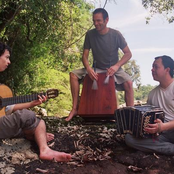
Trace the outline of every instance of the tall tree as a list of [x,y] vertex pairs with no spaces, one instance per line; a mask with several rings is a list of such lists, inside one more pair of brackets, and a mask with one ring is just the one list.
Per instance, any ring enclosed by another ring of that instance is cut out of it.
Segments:
[[[8,85],[8,81],[14,81],[14,86],[18,86],[19,84],[23,83],[25,77],[27,76],[31,82],[33,78],[40,66],[37,62],[44,62],[45,68],[53,67],[62,71],[66,71],[74,66],[75,62],[80,62],[82,42],[81,39],[91,24],[91,11],[92,5],[86,3],[82,0],[35,0],[8,0],[6,1],[0,0],[0,4],[2,8],[0,10],[0,23],[1,27],[0,34],[0,40],[6,42],[13,48],[12,65],[9,71],[5,72],[2,77],[4,77],[4,83],[5,81]],[[12,74],[16,74],[16,76],[12,78]]]

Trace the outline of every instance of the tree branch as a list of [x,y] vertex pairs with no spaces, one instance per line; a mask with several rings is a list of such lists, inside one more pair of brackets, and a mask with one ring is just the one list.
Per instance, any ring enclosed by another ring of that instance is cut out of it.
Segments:
[[12,2],[8,4],[10,5],[9,6],[3,9],[0,13],[0,19],[1,23],[0,24],[0,32],[4,29],[7,24],[11,22],[16,15],[20,12],[22,6],[19,6],[13,2]]

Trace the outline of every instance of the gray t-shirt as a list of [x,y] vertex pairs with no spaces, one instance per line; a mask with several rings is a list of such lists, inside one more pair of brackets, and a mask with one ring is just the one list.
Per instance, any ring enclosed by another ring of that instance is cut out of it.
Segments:
[[116,30],[109,28],[109,31],[104,35],[100,35],[96,30],[96,29],[89,30],[86,35],[84,45],[84,49],[92,49],[93,58],[96,62],[96,67],[100,69],[105,69],[110,67],[118,62],[118,52],[119,48],[122,49],[124,49],[127,45],[127,44],[124,37],[122,35],[118,30]]
[[165,122],[171,121],[174,120],[174,81],[165,89],[164,89],[159,86],[158,86],[151,91],[148,96],[147,104],[153,105],[158,107],[163,108],[165,115]]

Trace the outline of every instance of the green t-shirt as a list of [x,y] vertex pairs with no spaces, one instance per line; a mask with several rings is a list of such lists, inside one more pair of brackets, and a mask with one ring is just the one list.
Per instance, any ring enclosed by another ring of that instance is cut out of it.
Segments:
[[84,45],[84,49],[90,49],[92,50],[93,58],[96,62],[96,67],[100,69],[105,69],[110,67],[118,62],[118,51],[120,47],[121,51],[123,49],[127,46],[127,44],[124,37],[122,35],[118,30],[116,30],[109,28],[109,32],[104,35],[100,35],[96,30],[96,29],[89,30],[86,35]]

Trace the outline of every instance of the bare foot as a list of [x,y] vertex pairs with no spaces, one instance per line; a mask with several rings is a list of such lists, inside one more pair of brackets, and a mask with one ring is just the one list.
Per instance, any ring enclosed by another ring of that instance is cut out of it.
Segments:
[[76,109],[72,109],[70,113],[69,112],[69,116],[64,120],[69,121],[73,118],[73,117],[77,115],[77,110]]
[[52,160],[56,162],[66,162],[70,161],[71,157],[71,155],[63,152],[59,152],[51,149],[50,148],[46,148],[44,151],[40,152],[40,159],[45,160],[50,160],[50,161]]
[[54,139],[54,134],[50,133],[46,133],[47,142],[48,142]]

